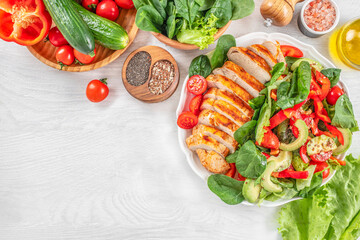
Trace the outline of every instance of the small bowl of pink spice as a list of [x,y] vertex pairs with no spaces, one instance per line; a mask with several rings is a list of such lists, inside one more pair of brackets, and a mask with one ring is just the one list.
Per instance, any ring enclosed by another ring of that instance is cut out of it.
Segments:
[[304,35],[314,38],[319,37],[334,30],[338,23],[340,18],[340,12],[338,7],[333,0],[309,0],[304,3],[301,12],[299,16],[298,23],[299,28]]

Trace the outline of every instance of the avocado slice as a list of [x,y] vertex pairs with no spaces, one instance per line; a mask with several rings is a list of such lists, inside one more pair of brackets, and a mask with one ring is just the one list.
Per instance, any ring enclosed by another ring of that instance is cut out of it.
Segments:
[[243,186],[242,193],[245,198],[248,202],[252,203],[256,202],[259,198],[260,192],[262,188],[260,184],[257,184],[255,183],[256,181],[252,179],[246,179]]
[[292,160],[292,164],[295,170],[298,171],[304,171],[309,165],[309,163],[305,163],[301,158],[300,155],[296,154],[295,153]]
[[311,165],[304,170],[309,172],[309,175],[307,179],[296,179],[296,187],[298,191],[299,191],[305,188],[306,187],[310,187],[312,178],[315,171],[316,165]]
[[339,128],[337,129],[342,133],[344,140],[344,145],[341,145],[336,148],[333,152],[334,155],[339,155],[346,152],[349,148],[351,146],[352,140],[352,134],[350,130],[349,129]]
[[280,151],[279,155],[277,157],[273,156],[271,156],[268,160],[268,162],[273,161],[275,161],[276,162],[278,167],[277,168],[274,172],[280,172],[290,167],[292,158],[292,152],[286,151]]
[[284,143],[280,143],[280,149],[286,151],[293,151],[298,149],[303,145],[304,145],[307,140],[309,132],[308,128],[306,124],[303,120],[299,119],[295,122],[295,125],[298,129],[299,130],[299,134],[298,138],[294,141],[288,144]]
[[261,184],[264,189],[270,192],[280,192],[283,190],[282,187],[277,184],[274,184],[271,180],[271,173],[276,170],[278,166],[276,162],[274,161],[270,161],[267,166],[261,178]]
[[336,143],[335,142],[332,138],[325,135],[321,135],[311,139],[307,144],[307,152],[309,156],[323,152],[327,152],[335,150],[337,147]]
[[320,72],[324,67],[318,62],[312,59],[306,58],[302,58],[298,60],[293,63],[291,67],[291,71],[294,71],[298,66],[299,68],[300,63],[304,61],[305,61],[309,62],[310,66],[314,68],[318,71]]
[[262,107],[260,113],[257,126],[255,132],[255,138],[259,145],[260,143],[261,145],[265,132],[264,126],[268,126],[270,124],[269,121],[271,114],[271,108],[270,108],[268,103],[265,102]]

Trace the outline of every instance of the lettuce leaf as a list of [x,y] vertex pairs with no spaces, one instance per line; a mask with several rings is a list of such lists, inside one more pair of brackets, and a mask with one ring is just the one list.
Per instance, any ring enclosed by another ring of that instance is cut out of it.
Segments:
[[316,239],[336,240],[340,239],[347,240],[357,239],[360,235],[360,189],[359,185],[360,181],[360,160],[355,159],[352,155],[346,157],[347,165],[338,170],[336,174],[327,185],[323,186],[316,190],[311,198],[295,201],[288,204],[280,210],[280,216],[278,219],[280,225],[279,230],[284,240],[292,239],[305,240],[318,240]]

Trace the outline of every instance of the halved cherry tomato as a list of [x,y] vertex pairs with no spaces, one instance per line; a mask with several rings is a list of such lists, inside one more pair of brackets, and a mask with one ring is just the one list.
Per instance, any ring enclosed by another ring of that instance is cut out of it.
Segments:
[[331,105],[335,105],[339,97],[344,94],[344,92],[339,86],[335,86],[332,88],[331,89],[326,98],[327,102]]
[[280,47],[282,52],[285,58],[287,56],[298,58],[304,57],[303,56],[303,52],[299,49],[293,46],[287,45],[281,45]]
[[57,51],[56,52],[56,59],[57,61],[60,65],[61,66],[60,70],[62,69],[64,65],[69,66],[67,65],[71,65],[74,61],[75,60],[73,48],[69,45],[66,45],[59,47]]
[[130,9],[134,7],[133,1],[131,0],[115,0],[116,4],[120,7],[126,9]]
[[304,163],[309,163],[310,161],[307,155],[307,149],[306,142],[300,149],[299,151],[301,159],[302,159]]
[[328,152],[310,155],[311,160],[315,162],[324,162],[328,160],[332,155],[332,151],[330,151]]
[[64,37],[62,33],[61,33],[57,27],[52,27],[54,28],[50,29],[48,36],[50,43],[56,47],[60,47],[68,44],[68,42]]
[[232,178],[234,178],[235,172],[236,172],[236,168],[235,163],[230,163],[230,167],[229,171],[224,175],[231,177]]
[[[310,164],[311,165],[316,165],[315,172],[315,173],[323,171],[322,173],[323,179],[325,179],[329,176],[330,172],[329,166],[327,162],[323,162],[319,163],[311,161]],[[327,170],[324,170],[325,169]]]
[[96,12],[96,14],[100,16],[108,19],[112,21],[115,21],[119,15],[119,11],[118,7],[114,1],[110,0],[106,0],[101,2],[97,5]]
[[96,55],[96,49],[94,49],[94,56],[87,55],[80,52],[75,49],[74,50],[74,55],[77,60],[82,64],[90,64],[95,59]]
[[278,137],[268,128],[267,128],[262,141],[261,146],[266,148],[273,149],[278,149],[280,145],[280,143]]
[[97,7],[98,3],[99,5],[99,0],[82,0],[82,6],[86,9],[90,11],[95,11]]
[[198,123],[198,119],[196,115],[189,111],[188,112],[184,112],[180,114],[177,121],[177,125],[181,128],[186,129],[192,129]]
[[88,99],[92,102],[100,102],[104,100],[108,95],[109,93],[109,89],[107,85],[106,78],[103,79],[97,80],[92,80],[88,85],[86,91],[86,95]]
[[187,88],[189,92],[195,95],[199,95],[204,93],[206,91],[207,87],[207,82],[205,78],[199,75],[195,75],[191,77],[190,78],[187,83]]
[[316,81],[321,84],[321,95],[319,95],[320,100],[324,100],[328,94],[330,90],[331,84],[329,79],[320,72],[318,71],[316,71]]
[[196,96],[190,101],[189,106],[189,110],[196,115],[199,115],[200,111],[201,103],[202,103],[203,95],[198,95]]

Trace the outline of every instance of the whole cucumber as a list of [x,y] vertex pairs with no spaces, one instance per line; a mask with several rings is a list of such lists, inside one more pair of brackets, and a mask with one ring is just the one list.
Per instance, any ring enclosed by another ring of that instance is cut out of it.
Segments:
[[94,55],[95,43],[94,37],[92,33],[87,25],[80,15],[75,9],[72,4],[72,0],[43,0],[44,3],[52,18],[54,22],[58,28],[70,45],[80,52],[89,55]]
[[112,21],[105,18],[99,16],[87,10],[78,4],[74,1],[72,1],[74,7],[79,13],[83,19],[89,27],[93,34],[97,43],[107,48],[114,50],[119,50],[125,48],[128,44],[129,40],[128,35],[125,29],[118,24]]

